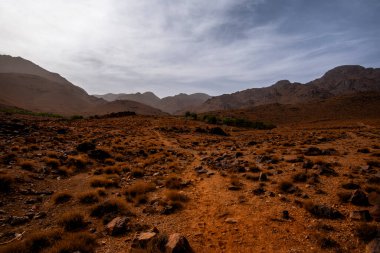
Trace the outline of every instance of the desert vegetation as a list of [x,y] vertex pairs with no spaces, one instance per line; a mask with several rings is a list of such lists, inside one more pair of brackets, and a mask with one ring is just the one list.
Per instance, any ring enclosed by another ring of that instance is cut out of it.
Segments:
[[[300,252],[363,252],[366,246],[378,236],[379,200],[379,122],[370,119],[364,127],[355,121],[342,122],[338,121],[272,127],[252,127],[245,121],[217,118],[216,122],[203,122],[202,115],[182,117],[150,117],[134,115],[74,120],[37,117],[30,115],[3,114],[0,120],[5,130],[1,131],[0,204],[0,252],[127,252],[140,234],[160,230],[159,235],[149,242],[149,249],[162,250],[173,232],[186,236],[195,252],[242,252],[246,249],[285,252],[291,249]],[[11,130],[16,123],[18,131]],[[218,124],[210,127],[210,123]]]

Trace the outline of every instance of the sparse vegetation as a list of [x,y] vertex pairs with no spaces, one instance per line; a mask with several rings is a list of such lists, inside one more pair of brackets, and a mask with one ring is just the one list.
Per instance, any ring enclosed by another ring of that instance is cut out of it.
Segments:
[[74,211],[70,211],[63,214],[63,215],[59,222],[59,224],[63,227],[65,231],[71,231],[69,232],[81,230],[87,227],[87,224],[84,219],[84,215],[82,213]]
[[99,193],[96,191],[89,191],[87,192],[81,193],[78,197],[80,203],[85,204],[93,204],[99,202]]
[[8,175],[1,175],[0,173],[0,191],[1,193],[5,193],[10,192],[13,186],[14,180],[14,178]]
[[53,200],[55,204],[60,204],[65,203],[69,201],[73,198],[72,194],[71,194],[67,192],[59,192],[61,193],[57,193],[53,196]]
[[100,218],[106,215],[111,214],[118,215],[116,214],[131,215],[131,213],[128,208],[125,202],[120,199],[110,199],[99,204],[94,207],[91,212],[91,216]]
[[114,187],[118,187],[119,185],[117,181],[115,179],[109,178],[102,176],[97,176],[92,179],[90,184],[92,188],[93,187],[103,187],[107,188]]

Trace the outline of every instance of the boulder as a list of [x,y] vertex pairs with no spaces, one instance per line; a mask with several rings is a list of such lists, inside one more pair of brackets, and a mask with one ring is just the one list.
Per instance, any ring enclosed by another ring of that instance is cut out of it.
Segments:
[[127,231],[127,225],[129,220],[128,218],[124,216],[125,217],[117,217],[115,218],[110,222],[106,225],[106,232],[111,235],[113,236],[117,236],[123,234]]
[[371,216],[368,210],[362,210],[358,211],[351,211],[349,215],[349,218],[353,220],[364,221],[369,221],[371,220]]
[[133,239],[131,247],[130,253],[147,253],[148,244],[155,238],[158,236],[158,233],[154,232],[145,232],[138,235]]
[[189,242],[188,241],[185,237],[178,233],[174,233],[176,234],[172,234],[168,237],[168,241],[165,246],[165,253],[192,253],[194,252],[190,246]]
[[380,222],[380,205],[376,205],[372,207],[370,211],[371,216],[372,216],[375,221]]
[[362,206],[368,206],[369,204],[368,198],[366,194],[366,193],[359,189],[354,191],[350,199],[350,201],[353,205]]

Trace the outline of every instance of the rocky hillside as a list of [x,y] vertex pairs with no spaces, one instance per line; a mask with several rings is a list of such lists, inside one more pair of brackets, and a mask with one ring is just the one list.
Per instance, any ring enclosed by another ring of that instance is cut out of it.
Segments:
[[136,102],[114,103],[110,103],[102,99],[88,95],[86,91],[79,87],[71,83],[59,75],[48,71],[31,62],[19,57],[4,56],[0,56],[0,86],[1,90],[0,97],[0,103],[4,105],[16,107],[32,111],[56,113],[65,115],[82,114],[98,114],[123,111],[133,111],[139,114],[156,115],[163,112],[149,106]]
[[249,119],[255,121],[261,121],[274,124],[289,125],[302,122],[315,122],[324,121],[347,120],[356,120],[360,121],[364,119],[380,119],[380,92],[360,92],[353,94],[340,96],[317,100],[309,102],[294,104],[281,104],[277,103],[257,106],[251,108],[231,110],[222,110],[211,113],[221,118],[226,117]]
[[376,91],[380,91],[380,69],[376,68],[366,68],[359,66],[352,66],[347,65],[334,68],[320,78],[305,84],[297,83],[292,83],[287,80],[282,80],[271,86],[263,88],[257,88],[249,89],[231,94],[214,97],[210,99],[195,110],[201,112],[236,109],[247,108],[261,105],[277,103],[282,104],[293,104],[310,102],[342,95],[347,95],[359,92]]

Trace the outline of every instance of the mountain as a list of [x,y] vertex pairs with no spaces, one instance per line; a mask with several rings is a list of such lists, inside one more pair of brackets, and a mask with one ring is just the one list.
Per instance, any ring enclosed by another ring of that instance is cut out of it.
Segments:
[[183,114],[184,111],[193,109],[200,105],[210,98],[212,97],[203,93],[197,93],[189,95],[183,93],[173,96],[165,97],[161,99],[151,92],[144,92],[146,93],[124,94],[125,93],[118,94],[114,94],[110,93],[103,95],[93,95],[96,97],[104,99],[108,101],[123,100],[127,100],[139,102],[159,109],[165,112],[172,114]]
[[32,111],[56,113],[65,115],[82,114],[100,114],[105,111],[108,113],[112,108],[112,112],[125,111],[134,111],[138,114],[147,114],[158,115],[158,110],[143,104],[137,103],[114,103],[110,104],[105,100],[88,95],[86,91],[74,85],[58,74],[50,72],[29,61],[19,57],[13,57],[4,55],[0,55],[0,103],[7,106],[11,106],[21,108]]
[[361,66],[351,65],[346,65],[337,67],[327,72],[320,78],[305,84],[297,83],[292,83],[287,80],[279,81],[272,86],[261,88],[255,88],[214,97],[208,100],[194,110],[200,112],[237,109],[246,108],[256,106],[276,103],[283,104],[290,104],[305,103],[333,97],[337,96],[353,94],[359,92],[376,91],[380,91],[380,68],[365,68]]
[[358,121],[368,119],[379,119],[380,103],[380,92],[361,92],[353,94],[333,97],[325,99],[315,100],[311,102],[307,102],[294,104],[281,104],[277,103],[257,106],[251,108],[231,110],[225,110],[213,112],[213,115],[217,115],[219,117],[228,117],[249,119],[253,121],[261,121],[263,122],[284,125],[300,123],[329,121],[340,120],[356,120]]

